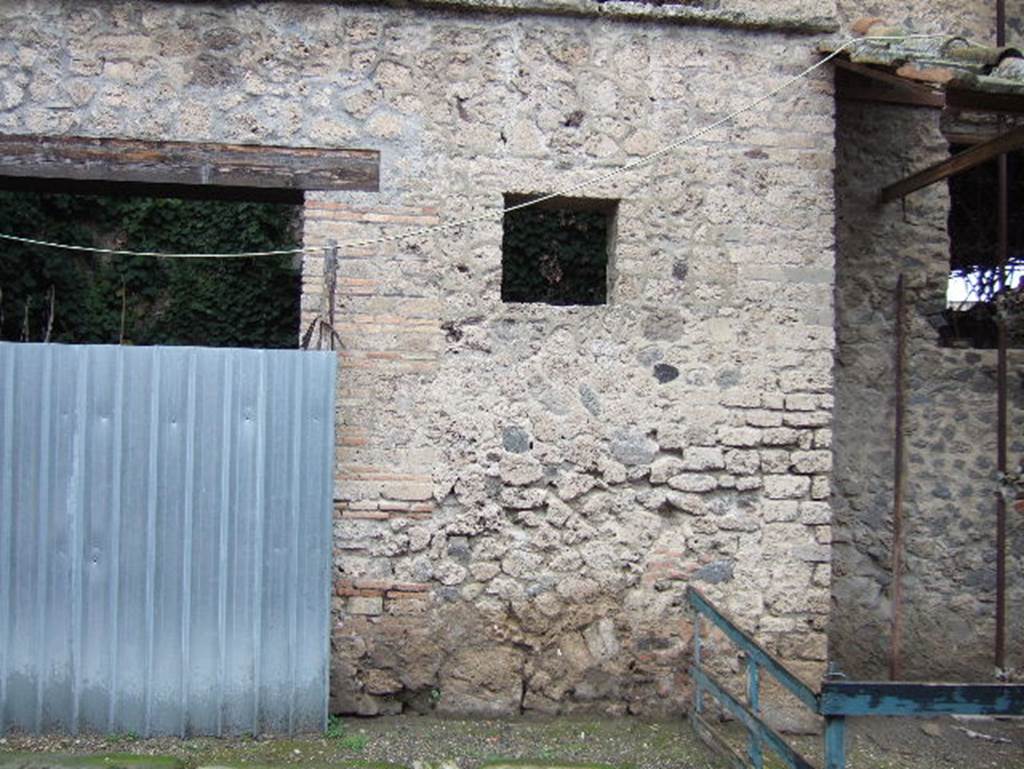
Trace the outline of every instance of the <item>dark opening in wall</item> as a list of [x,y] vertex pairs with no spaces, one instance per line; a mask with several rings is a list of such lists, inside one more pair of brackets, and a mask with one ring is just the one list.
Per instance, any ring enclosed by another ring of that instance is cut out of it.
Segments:
[[[598,305],[607,303],[609,271],[618,201],[606,199],[556,198],[540,204],[506,213],[503,224],[501,298],[506,303],[544,303],[556,305]],[[507,194],[504,199],[506,208],[540,196]]]
[[[1024,326],[1020,310],[1022,297],[1021,278],[1024,273],[1024,152],[1008,153],[1008,256],[1004,287],[999,270],[998,162],[994,160],[949,177],[950,208],[948,223],[950,242],[950,276],[947,294],[947,305],[940,330],[940,341],[945,346],[992,348],[997,346],[997,312],[1006,312],[1009,343],[1014,347],[1024,346]],[[957,154],[967,148],[953,144],[950,153]]]
[[[219,259],[164,259],[67,251],[4,241],[0,242],[0,339],[12,341],[289,348],[298,344],[301,277],[293,256]],[[0,191],[0,232],[64,243],[121,250],[187,253],[229,253],[295,249],[299,241],[301,206],[231,201]]]

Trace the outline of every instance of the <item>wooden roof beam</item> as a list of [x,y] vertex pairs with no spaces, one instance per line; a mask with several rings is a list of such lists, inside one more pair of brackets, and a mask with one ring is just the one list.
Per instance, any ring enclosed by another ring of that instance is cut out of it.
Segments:
[[879,69],[837,58],[834,63],[838,69],[864,79],[858,83],[837,81],[838,93],[840,97],[866,101],[877,101],[936,108],[944,108],[946,101],[942,92]]
[[882,203],[890,202],[929,185],[973,168],[1008,152],[1024,147],[1024,126],[1007,132],[988,141],[977,144],[962,152],[946,160],[937,163],[883,188],[880,198]]

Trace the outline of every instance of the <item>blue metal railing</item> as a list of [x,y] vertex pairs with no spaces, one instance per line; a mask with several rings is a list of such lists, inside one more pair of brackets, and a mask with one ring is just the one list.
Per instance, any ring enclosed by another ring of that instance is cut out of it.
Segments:
[[[823,681],[819,692],[815,692],[723,614],[695,588],[687,587],[687,601],[694,611],[694,650],[691,676],[694,683],[694,706],[691,719],[700,736],[727,755],[738,769],[762,769],[764,748],[768,747],[780,757],[789,769],[816,769],[761,719],[760,686],[762,670],[770,675],[812,712],[824,718],[825,769],[845,769],[846,716],[926,716],[944,714],[984,715],[1024,715],[1024,685],[885,682]],[[703,641],[701,627],[702,617],[711,622],[746,656],[746,694],[744,702],[728,691],[702,664]],[[748,736],[746,758],[737,753],[715,733],[703,716],[705,694],[710,694],[746,728]]]

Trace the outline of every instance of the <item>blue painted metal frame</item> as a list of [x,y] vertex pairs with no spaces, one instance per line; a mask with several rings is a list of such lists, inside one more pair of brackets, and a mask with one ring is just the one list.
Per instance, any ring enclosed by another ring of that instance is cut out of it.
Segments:
[[[763,748],[766,744],[792,769],[815,769],[760,719],[760,672],[766,671],[811,710],[825,719],[825,769],[845,769],[845,716],[923,716],[943,714],[982,715],[1024,715],[1024,685],[824,681],[818,694],[811,689],[719,611],[695,588],[687,587],[687,600],[696,613],[694,621],[694,661],[691,672],[695,687],[695,712],[700,715],[704,709],[704,694],[710,694],[748,729],[747,760],[754,769],[763,768]],[[726,690],[702,665],[701,617],[706,617],[746,655],[746,704]],[[735,761],[742,763],[742,757],[734,754]]]
[[800,679],[772,656],[747,634],[723,615],[696,589],[691,586],[687,588],[687,595],[690,605],[699,613],[707,617],[739,648],[747,655],[748,660],[759,666],[774,677],[790,692],[809,708],[817,712],[818,708],[818,695]]
[[[813,711],[818,712],[819,700],[818,695],[748,635],[722,614],[695,588],[687,587],[687,600],[696,613],[694,632],[694,664],[690,671],[695,685],[695,707],[698,713],[702,712],[704,692],[709,693],[746,727],[748,734],[747,756],[752,767],[759,769],[763,768],[763,749],[766,744],[781,758],[789,769],[816,769],[810,763],[794,750],[781,736],[760,719],[760,674],[763,669]],[[701,664],[701,648],[703,643],[700,628],[700,616],[706,617],[734,643],[746,656],[746,704],[740,701],[726,690]]]
[[748,754],[754,767],[763,766],[762,745],[766,744],[774,750],[791,769],[816,769],[812,765],[792,748],[780,735],[765,724],[743,703],[731,694],[710,674],[695,666],[691,670],[691,675],[698,686],[710,693],[735,717],[746,727],[750,736],[750,744],[756,745],[756,760],[755,751],[748,747]]
[[1011,715],[1024,713],[1024,685],[994,684],[962,684],[883,682],[823,682],[822,687],[820,712],[825,715],[848,716],[872,715],[881,716],[916,716],[950,714],[973,715]]

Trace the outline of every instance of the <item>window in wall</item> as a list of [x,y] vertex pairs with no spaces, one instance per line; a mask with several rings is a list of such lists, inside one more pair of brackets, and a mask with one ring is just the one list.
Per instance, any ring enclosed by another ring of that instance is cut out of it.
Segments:
[[[996,312],[1000,306],[1009,310],[1008,325],[1010,345],[1024,347],[1024,329],[1013,307],[1021,305],[1024,271],[1024,153],[1016,152],[1008,154],[1009,202],[1009,248],[1005,285],[1001,281],[999,269],[998,212],[998,163],[994,160],[949,178],[950,208],[948,223],[950,242],[950,270],[944,323],[940,329],[941,342],[946,346],[989,348],[997,346]],[[953,145],[950,152],[956,154],[967,148]]]
[[[506,303],[543,303],[555,305],[598,305],[607,303],[609,275],[617,201],[606,199],[556,198],[540,204],[505,213],[503,225],[501,298]],[[505,195],[505,206],[510,207],[537,196]]]

